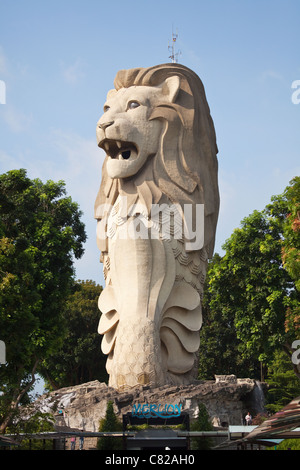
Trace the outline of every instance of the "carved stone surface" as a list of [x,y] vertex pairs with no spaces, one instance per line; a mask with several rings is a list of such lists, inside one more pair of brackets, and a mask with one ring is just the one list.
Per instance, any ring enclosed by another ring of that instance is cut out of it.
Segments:
[[104,107],[104,112],[97,125],[97,144],[107,152],[102,171],[102,179],[95,205],[95,217],[98,221],[97,236],[106,285],[99,299],[99,308],[102,312],[98,332],[103,335],[102,350],[108,357],[106,366],[109,374],[109,385],[120,390],[140,385],[190,384],[197,373],[200,328],[202,323],[201,302],[208,258],[212,256],[219,208],[219,197],[217,177],[217,148],[214,128],[202,83],[197,75],[186,67],[176,64],[165,64],[144,69],[120,70],[115,79],[115,89],[109,92]]
[[250,410],[255,416],[254,403],[254,392],[257,387],[255,381],[250,379],[238,379],[234,382],[225,380],[221,382],[209,381],[200,382],[189,385],[172,385],[155,388],[138,386],[121,393],[103,383],[95,381],[72,387],[63,388],[40,397],[34,403],[35,409],[44,412],[53,413],[56,418],[56,423],[61,426],[65,426],[81,430],[98,432],[99,428],[99,422],[105,415],[108,401],[113,401],[115,414],[122,420],[122,415],[132,411],[133,404],[146,404],[176,405],[182,405],[182,411],[187,411],[192,419],[198,415],[198,403],[204,403],[214,426],[240,425],[246,413]]

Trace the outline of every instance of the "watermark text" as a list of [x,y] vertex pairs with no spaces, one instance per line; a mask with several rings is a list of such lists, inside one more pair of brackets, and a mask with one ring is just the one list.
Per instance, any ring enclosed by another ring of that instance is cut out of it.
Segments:
[[291,99],[293,104],[300,104],[300,80],[294,80],[292,83],[291,88],[296,90],[292,93]]
[[0,104],[6,104],[6,85],[4,81],[2,80],[0,80]]
[[[292,361],[294,365],[299,365],[300,363],[300,340],[295,340],[292,344],[292,349],[295,349],[297,350],[293,352],[292,357]],[[299,348],[297,349],[295,348]]]
[[114,238],[117,232],[118,239],[172,239],[185,240],[186,251],[199,250],[204,246],[204,204],[183,204],[183,208],[178,204],[152,204],[150,211],[141,203],[131,205],[127,205],[126,196],[120,198],[115,207],[108,204],[100,205],[97,209],[96,218],[101,219],[97,226],[97,239],[102,240],[109,238]]
[[0,339],[0,364],[5,364],[6,362],[6,347],[4,341],[1,341]]

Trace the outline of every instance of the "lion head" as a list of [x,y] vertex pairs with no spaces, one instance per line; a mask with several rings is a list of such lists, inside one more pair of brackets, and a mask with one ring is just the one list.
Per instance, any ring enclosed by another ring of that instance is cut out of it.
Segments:
[[[177,64],[164,64],[147,68],[138,68],[118,71],[114,83],[115,89],[109,92],[104,107],[104,112],[97,125],[97,135],[98,145],[105,150],[106,156],[102,170],[102,179],[95,205],[95,218],[101,220],[106,216],[106,207],[112,207],[119,194],[140,198],[149,209],[152,203],[158,203],[162,197],[167,197],[171,203],[183,205],[188,203],[197,204],[204,204],[205,218],[204,241],[209,257],[213,253],[215,233],[219,207],[217,148],[215,131],[203,85],[199,77],[187,67]],[[106,251],[103,244],[100,251]]]

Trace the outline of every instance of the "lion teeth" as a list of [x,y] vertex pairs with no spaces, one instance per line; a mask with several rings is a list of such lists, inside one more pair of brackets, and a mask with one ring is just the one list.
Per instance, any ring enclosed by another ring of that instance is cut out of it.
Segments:
[[107,141],[104,145],[106,152],[109,152],[109,144]]
[[116,141],[116,143],[119,149],[121,148],[122,144],[120,141]]

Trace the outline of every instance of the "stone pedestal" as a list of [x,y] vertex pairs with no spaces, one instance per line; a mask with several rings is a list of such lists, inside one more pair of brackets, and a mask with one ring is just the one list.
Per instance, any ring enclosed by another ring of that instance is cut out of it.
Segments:
[[35,403],[35,408],[43,412],[49,412],[55,415],[57,425],[62,425],[80,430],[97,432],[99,428],[99,422],[105,415],[108,401],[113,401],[115,413],[122,421],[122,415],[132,411],[133,404],[144,404],[177,405],[181,405],[181,410],[189,413],[191,419],[196,418],[198,413],[198,403],[204,403],[214,426],[223,427],[230,425],[240,425],[245,415],[249,410],[255,415],[250,407],[252,402],[254,407],[255,392],[258,383],[251,379],[239,379],[234,376],[216,376],[216,381],[199,381],[190,385],[180,386],[167,386],[154,388],[139,386],[128,390],[121,393],[103,383],[95,381],[72,387],[63,388],[40,397]]

